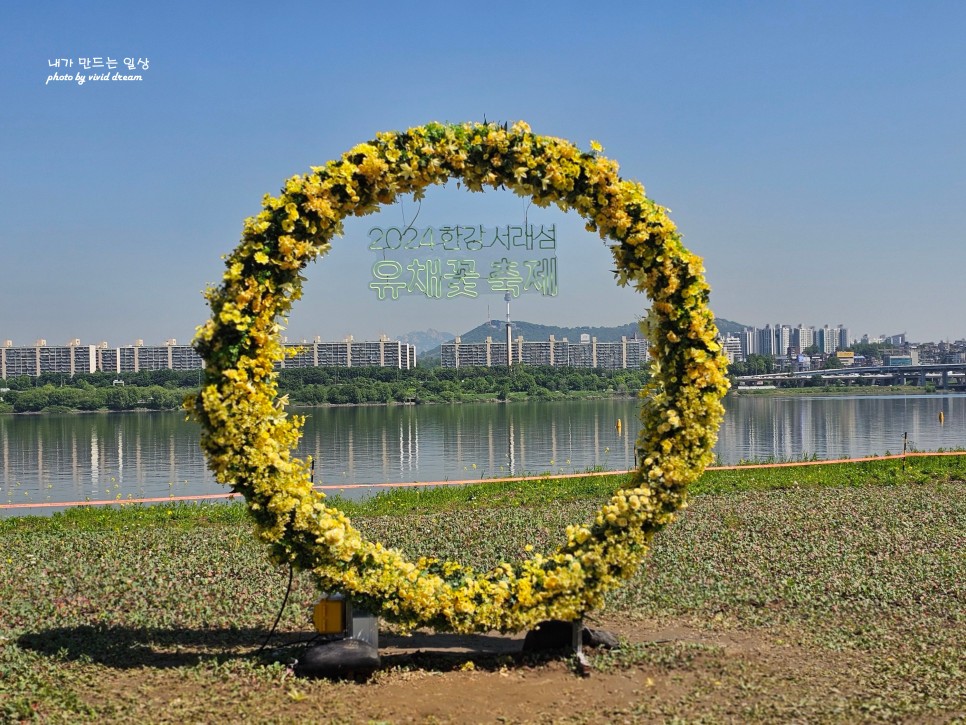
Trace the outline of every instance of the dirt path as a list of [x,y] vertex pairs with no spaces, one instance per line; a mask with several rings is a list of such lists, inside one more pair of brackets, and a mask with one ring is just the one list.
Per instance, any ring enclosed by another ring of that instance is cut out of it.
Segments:
[[285,676],[275,688],[257,687],[246,691],[244,677],[228,673],[213,680],[171,669],[145,668],[109,672],[92,684],[86,700],[96,706],[115,703],[108,713],[120,720],[137,719],[150,722],[279,721],[434,723],[535,722],[653,722],[676,717],[721,720],[792,720],[799,704],[813,700],[826,702],[829,716],[849,710],[858,693],[850,692],[851,670],[862,663],[794,643],[785,632],[736,630],[721,622],[708,629],[684,622],[636,622],[604,620],[591,624],[618,634],[628,645],[605,656],[591,655],[595,666],[587,678],[577,675],[570,661],[521,656],[522,636],[485,635],[471,636],[419,633],[409,637],[381,635],[382,668],[368,682],[334,682]]

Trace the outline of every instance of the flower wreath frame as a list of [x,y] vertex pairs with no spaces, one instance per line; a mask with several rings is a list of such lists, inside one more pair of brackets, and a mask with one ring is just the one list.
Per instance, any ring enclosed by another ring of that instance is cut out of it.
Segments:
[[[272,559],[312,573],[321,591],[339,590],[406,629],[425,625],[441,631],[520,631],[546,619],[573,620],[602,605],[605,593],[636,573],[654,533],[673,520],[676,511],[685,507],[687,487],[708,465],[724,410],[720,401],[727,389],[726,364],[710,309],[701,260],[686,249],[665,210],[646,197],[642,184],[619,177],[617,163],[603,156],[596,141],[586,153],[564,139],[533,134],[524,122],[511,126],[489,123],[429,124],[402,132],[386,132],[302,176],[290,177],[278,197],[265,196],[261,213],[245,220],[240,244],[227,258],[222,284],[205,292],[213,315],[198,331],[193,344],[206,363],[203,387],[184,406],[202,425],[201,443],[216,480],[243,495],[255,520],[257,536],[270,545]],[[346,216],[368,214],[406,193],[421,199],[427,187],[458,178],[472,191],[506,187],[540,205],[575,211],[611,245],[619,286],[632,285],[649,296],[652,305],[643,326],[651,341],[651,382],[641,394],[642,429],[636,445],[640,466],[588,523],[567,526],[565,542],[556,550],[479,573],[462,564],[423,557],[413,562],[397,551],[362,537],[343,512],[324,503],[324,495],[313,489],[307,463],[293,456],[305,418],[285,413],[285,398],[278,399],[275,363],[285,357],[279,325],[301,293],[304,265],[327,253]]]

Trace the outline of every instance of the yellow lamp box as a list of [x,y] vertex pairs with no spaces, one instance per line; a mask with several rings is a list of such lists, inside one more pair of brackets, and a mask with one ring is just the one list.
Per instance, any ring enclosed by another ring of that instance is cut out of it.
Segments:
[[346,598],[340,594],[329,594],[322,597],[314,607],[313,620],[316,631],[321,634],[343,634],[346,629]]
[[366,642],[374,647],[378,648],[378,617],[372,613],[352,604],[351,600],[341,593],[324,594],[313,609],[313,622],[317,633],[325,635],[337,635]]

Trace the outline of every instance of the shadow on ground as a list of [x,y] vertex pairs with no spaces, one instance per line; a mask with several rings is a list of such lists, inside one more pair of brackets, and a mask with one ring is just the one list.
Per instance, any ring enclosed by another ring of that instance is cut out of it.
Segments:
[[[53,628],[21,635],[16,642],[21,648],[42,654],[68,660],[85,660],[120,669],[143,667],[167,668],[172,667],[190,667],[208,659],[220,661],[253,656],[269,635],[269,630],[263,628],[173,629],[82,625],[73,627]],[[273,648],[308,639],[302,634],[285,637],[277,636],[272,643]]]
[[[257,659],[265,664],[297,658],[307,644],[322,642],[308,632],[277,634],[271,638],[265,650],[260,649],[271,633],[265,628],[175,629],[80,625],[72,627],[52,628],[21,635],[16,642],[23,649],[63,660],[92,662],[115,669],[192,667],[206,661],[219,662],[237,659]],[[385,634],[380,637],[381,668],[405,666],[431,671],[450,671],[472,660],[479,669],[495,669],[515,662],[529,664],[552,657],[552,653],[522,655],[522,638],[496,634],[460,635],[442,633],[418,632],[409,636]]]

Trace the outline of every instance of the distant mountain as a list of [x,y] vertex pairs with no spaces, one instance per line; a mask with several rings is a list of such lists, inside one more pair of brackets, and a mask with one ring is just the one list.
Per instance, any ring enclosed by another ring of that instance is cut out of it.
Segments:
[[722,338],[726,337],[729,335],[737,335],[750,326],[722,318],[715,318],[715,322]]
[[[547,340],[551,334],[558,340],[565,338],[572,342],[579,342],[581,334],[587,334],[601,342],[618,342],[623,337],[642,337],[638,322],[612,327],[563,327],[544,325],[522,321],[513,321],[512,326],[512,335],[515,340],[519,335],[529,341]],[[505,320],[494,319],[480,325],[460,335],[461,341],[465,343],[484,342],[488,336],[496,342],[505,340]],[[427,347],[423,351],[417,346],[420,362],[431,363],[440,359],[442,342],[452,342],[456,335],[449,335],[445,339],[441,339],[432,347]],[[742,331],[747,326],[721,318],[716,318],[716,323],[722,337]],[[441,335],[447,335],[431,329],[424,334],[432,332]],[[408,333],[414,335],[425,333]]]
[[455,334],[448,332],[444,332],[433,329],[428,329],[421,331],[412,331],[403,335],[398,338],[402,342],[414,345],[417,355],[421,354],[434,348],[439,348],[441,343],[451,341],[455,338]]

